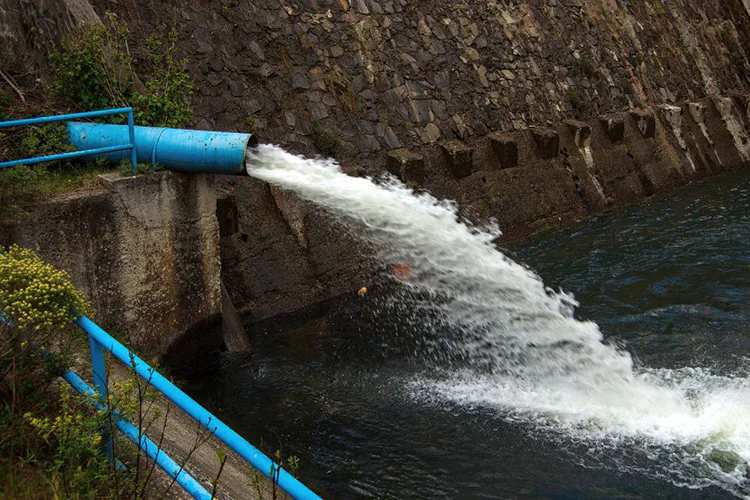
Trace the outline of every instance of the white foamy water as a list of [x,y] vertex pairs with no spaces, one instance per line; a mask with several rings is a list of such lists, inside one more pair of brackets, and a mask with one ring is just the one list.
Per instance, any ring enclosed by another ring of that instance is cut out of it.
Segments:
[[[247,156],[249,175],[292,191],[362,229],[357,232],[373,244],[385,264],[406,264],[411,270],[405,286],[432,297],[441,324],[458,333],[450,344],[461,362],[410,383],[413,389],[424,402],[496,408],[506,418],[558,434],[573,443],[584,443],[592,450],[624,446],[640,449],[655,462],[642,471],[693,488],[715,484],[740,497],[750,498],[746,466],[725,473],[716,463],[716,449],[750,460],[750,379],[747,375],[723,376],[703,369],[653,370],[636,368],[630,355],[605,342],[597,324],[574,319],[575,300],[570,295],[548,289],[536,274],[497,251],[492,242],[500,234],[497,228],[475,228],[461,220],[453,203],[440,201],[427,194],[416,194],[394,180],[383,183],[344,175],[334,161],[304,159],[270,145],[262,145]],[[428,334],[433,322],[424,323]]]

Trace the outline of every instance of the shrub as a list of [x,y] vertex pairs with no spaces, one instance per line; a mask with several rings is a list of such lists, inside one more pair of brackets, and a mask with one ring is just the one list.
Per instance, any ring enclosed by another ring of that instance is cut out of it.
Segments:
[[128,28],[113,15],[107,14],[105,26],[91,27],[62,42],[59,50],[52,54],[50,62],[54,78],[53,87],[59,97],[69,101],[85,111],[127,105],[127,96],[132,93],[133,82],[131,60],[127,51]]
[[[133,61],[127,44],[129,28],[113,14],[108,13],[104,27],[87,28],[63,43],[58,51],[51,58],[54,88],[58,97],[84,110],[98,109],[112,107],[133,106],[137,125],[181,127],[193,118],[191,100],[194,88],[187,70],[187,60],[179,55],[177,46],[178,32],[172,28],[165,37],[159,34],[150,35],[147,41],[147,59],[143,76],[144,88],[138,89],[136,83],[137,78],[133,69]],[[112,120],[122,122],[125,118],[119,117]]]
[[49,180],[50,175],[47,169],[43,167],[23,166],[17,166],[0,170],[0,218],[12,216],[16,215],[22,212],[24,206],[36,199],[44,192],[44,187]]
[[[191,100],[194,88],[187,71],[187,60],[181,57],[177,48],[178,32],[172,29],[166,36],[155,34],[148,38],[142,85],[138,85],[128,44],[129,28],[112,13],[106,15],[104,26],[91,27],[79,32],[61,44],[58,50],[51,56],[50,65],[52,77],[51,87],[59,104],[41,112],[52,114],[75,109],[89,110],[114,107],[133,106],[135,120],[139,125],[181,127],[191,120],[193,115]],[[105,165],[70,160],[25,167],[16,167],[0,170],[0,218],[22,215],[26,206],[46,193],[74,189],[85,185],[99,173],[106,170]],[[14,129],[8,133],[0,133],[0,161],[74,151],[64,125],[60,123]],[[4,109],[2,103],[10,99],[4,86],[0,86],[0,110]],[[119,115],[105,118],[116,123],[124,123],[126,117]],[[4,60],[0,49],[0,62]]]
[[42,261],[40,257],[31,250],[12,245],[8,250],[0,255],[0,308],[20,329],[31,328],[52,332],[67,329],[77,316],[90,313],[90,306],[81,293],[71,284],[69,275],[64,271],[60,271]]
[[187,71],[187,59],[179,56],[177,46],[178,32],[172,28],[166,38],[159,34],[151,35],[146,42],[149,50],[150,76],[146,83],[147,92],[133,94],[131,101],[135,109],[135,117],[137,122],[154,126],[183,127],[193,118],[191,99],[194,87]]
[[340,141],[338,135],[334,132],[324,127],[321,123],[316,121],[312,123],[311,132],[311,138],[314,146],[319,154],[330,157],[334,156],[338,150],[340,145]]

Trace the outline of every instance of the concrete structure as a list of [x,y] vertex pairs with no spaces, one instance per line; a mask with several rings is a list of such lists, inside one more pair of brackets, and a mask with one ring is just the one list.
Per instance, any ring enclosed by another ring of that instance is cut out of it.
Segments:
[[130,343],[146,357],[166,359],[179,368],[179,357],[186,356],[191,362],[190,370],[196,369],[190,350],[218,349],[221,344],[221,288],[218,223],[216,218],[214,178],[210,176],[163,172],[134,178],[111,174],[101,177],[101,188],[95,192],[71,195],[39,204],[29,218],[16,222],[0,222],[0,244],[16,243],[34,249],[47,261],[69,272],[76,286],[83,290],[98,313],[97,322]]
[[[142,38],[166,25],[175,26],[196,86],[194,128],[258,133],[262,140],[312,155],[336,138],[338,159],[352,175],[393,173],[415,188],[458,201],[465,213],[478,220],[496,218],[508,238],[517,238],[749,163],[750,151],[747,133],[750,98],[750,15],[743,0],[616,2],[610,0],[514,1],[298,0],[278,3],[243,0],[224,4],[190,0],[178,4],[133,0],[117,13],[131,25],[133,52],[144,46]],[[167,330],[161,345],[141,326],[124,327],[161,355],[191,325],[208,320],[220,307],[219,271],[238,313],[250,321],[285,313],[361,288],[377,269],[366,258],[368,251],[342,227],[305,201],[253,179],[184,180],[161,173],[158,182],[172,187],[151,198],[124,189],[130,181],[148,186],[155,180],[118,181],[101,192],[44,203],[29,221],[3,227],[3,239],[35,244],[53,263],[61,263],[92,296],[99,310],[114,318],[123,314],[128,299]],[[119,7],[106,0],[0,0],[0,36],[29,54],[18,76],[45,70],[40,55],[77,25],[97,22],[91,13]],[[191,217],[160,216],[157,230],[122,216],[131,203],[154,207],[157,199]],[[195,316],[180,318],[188,275],[207,290],[208,298],[194,299]],[[128,252],[126,241],[144,237],[164,267]],[[189,234],[194,245],[183,276],[163,253],[190,253]],[[132,270],[145,284],[125,281],[124,261],[111,248],[124,248]],[[186,189],[194,182],[216,183],[217,206],[207,191]],[[139,300],[151,289],[168,310]],[[72,255],[54,249],[58,238]],[[189,199],[177,200],[177,185]],[[45,33],[35,38],[26,36],[33,29]]]

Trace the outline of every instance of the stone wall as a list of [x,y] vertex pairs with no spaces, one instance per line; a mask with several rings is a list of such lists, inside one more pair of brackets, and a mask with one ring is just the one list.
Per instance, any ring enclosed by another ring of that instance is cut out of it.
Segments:
[[276,315],[290,312],[348,292],[353,292],[366,285],[374,272],[373,263],[366,258],[367,252],[342,224],[336,222],[319,209],[287,192],[250,178],[230,178],[219,195],[217,214],[221,228],[222,275],[228,291],[240,313],[250,320],[261,320]]
[[101,177],[101,187],[95,191],[71,195],[44,202],[37,206],[29,218],[16,222],[0,222],[0,244],[16,243],[34,249],[48,262],[69,272],[76,286],[83,290],[97,312],[96,321],[105,329],[132,343],[138,352],[149,358],[169,357],[177,363],[180,353],[190,357],[191,371],[200,363],[201,357],[179,352],[182,343],[196,349],[216,348],[221,345],[221,293],[218,225],[215,216],[214,177],[166,172],[147,176],[121,177],[117,173]]
[[16,67],[11,68],[21,84],[27,87],[34,87],[36,78],[44,74],[46,69],[47,55],[70,33],[82,27],[100,25],[101,21],[88,0],[0,0],[0,69],[5,69],[11,64]]
[[[748,87],[750,19],[740,0],[673,0],[668,2],[597,0],[471,1],[341,0],[223,1],[190,0],[176,4],[136,0],[138,11],[119,9],[131,22],[145,26],[145,32],[176,25],[182,34],[181,47],[189,54],[192,74],[198,83],[197,127],[225,130],[258,128],[261,138],[301,152],[315,152],[316,130],[330,130],[341,139],[338,157],[383,165],[387,151],[403,147],[412,148],[452,139],[470,140],[496,130],[504,132],[662,104],[673,104]],[[99,10],[116,7],[120,3],[96,0]]]
[[[130,22],[135,56],[147,34],[176,27],[196,85],[196,129],[256,131],[262,139],[306,155],[332,151],[348,172],[375,174],[387,169],[416,188],[458,201],[467,217],[483,220],[496,218],[509,239],[624,203],[747,163],[748,85],[750,21],[746,0],[672,0],[668,2],[624,0],[490,0],[486,1],[328,0],[187,0],[178,3],[143,0],[90,0],[98,14],[111,9]],[[258,319],[293,310],[363,286],[373,265],[359,255],[359,244],[321,212],[290,195],[250,179],[218,179],[222,272],[230,296],[243,314]],[[45,0],[44,4],[74,0]]]
[[[175,4],[135,0],[136,10],[108,0],[93,0],[97,10],[115,9],[143,33],[177,27],[197,86],[195,127],[219,130],[257,131],[262,140],[305,154],[333,152],[349,172],[375,174],[387,168],[413,186],[458,201],[465,214],[477,220],[497,219],[509,239],[638,199],[744,163],[746,108],[742,108],[749,83],[750,18],[741,0],[676,0],[668,2],[597,0],[458,1],[354,0],[209,1],[191,0]],[[358,246],[321,213],[290,195],[248,179],[221,183],[223,203],[231,216],[222,240],[223,276],[232,299],[245,314],[260,319],[356,289],[366,280],[372,265],[348,250]]]

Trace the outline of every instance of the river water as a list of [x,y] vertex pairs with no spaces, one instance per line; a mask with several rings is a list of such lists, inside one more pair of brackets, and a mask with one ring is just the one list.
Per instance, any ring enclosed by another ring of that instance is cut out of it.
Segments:
[[255,350],[250,359],[226,359],[219,374],[192,388],[192,393],[253,442],[300,457],[302,481],[327,498],[662,498],[750,498],[746,461],[750,454],[750,171],[733,173],[615,211],[500,252],[492,247],[498,228],[474,228],[463,222],[454,205],[410,192],[396,183],[376,184],[342,175],[332,163],[299,159],[267,145],[253,161],[252,175],[291,190],[327,208],[375,251],[387,270],[394,266],[400,271],[361,297],[355,294],[308,312],[252,327]]

